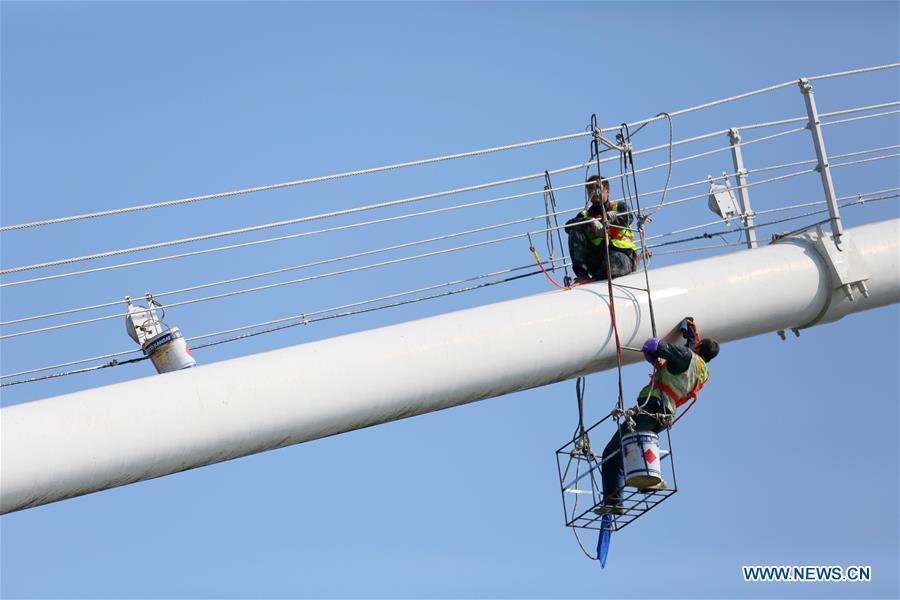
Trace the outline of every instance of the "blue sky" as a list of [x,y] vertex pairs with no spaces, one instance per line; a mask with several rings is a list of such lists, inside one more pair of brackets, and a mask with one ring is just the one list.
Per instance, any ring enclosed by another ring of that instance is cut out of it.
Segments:
[[[898,307],[853,316],[782,342],[773,334],[725,345],[701,402],[676,430],[680,493],[614,538],[606,571],[584,558],[561,520],[553,452],[571,433],[577,419],[571,381],[24,511],[0,517],[0,593],[4,597],[673,597],[898,597]],[[581,131],[595,112],[603,126],[643,118],[796,78],[898,61],[898,3],[879,3],[48,3],[2,3],[2,225],[261,185]],[[2,235],[3,268],[241,227],[533,173],[584,161],[588,143],[583,139],[474,159]],[[518,201],[379,226],[0,290],[4,320],[204,283],[543,213],[540,195]],[[168,321],[195,335],[530,263],[527,244],[518,242],[170,310]],[[261,336],[196,352],[199,363],[210,362],[547,290],[547,281],[534,276],[514,284]],[[119,319],[1,341],[3,374],[133,347]],[[802,96],[794,87],[674,120],[676,140],[732,126],[804,115]],[[746,584],[739,573],[743,564],[871,564],[874,578],[869,584]],[[815,84],[821,112],[898,100],[897,70]],[[3,406],[151,375],[147,362],[2,389]],[[825,129],[830,154],[899,144],[895,115]],[[838,195],[898,187],[896,158],[834,171]],[[756,210],[822,199],[818,176],[806,175],[752,190]],[[806,133],[745,149],[748,169],[814,157]],[[361,220],[541,189],[536,181],[360,215]],[[727,152],[674,167],[673,185],[731,170]],[[660,233],[713,218],[700,201],[661,214],[651,226]],[[614,403],[614,375],[603,372],[588,379],[588,414],[597,419]],[[126,257],[141,258],[353,222],[346,218]],[[898,216],[896,199],[844,212],[847,227]],[[636,147],[665,143],[668,129],[660,122],[638,134]],[[626,394],[632,397],[646,379],[644,366],[626,368]],[[676,150],[676,158],[728,144],[724,137]],[[657,169],[639,178],[642,191],[661,188],[666,170]],[[448,243],[444,246],[525,231],[521,226]],[[577,206],[582,196],[570,191],[557,197],[560,207]],[[700,257],[689,254],[657,257],[657,265]],[[577,183],[582,171],[554,178],[556,185]],[[658,153],[636,160],[638,167],[665,161]]]

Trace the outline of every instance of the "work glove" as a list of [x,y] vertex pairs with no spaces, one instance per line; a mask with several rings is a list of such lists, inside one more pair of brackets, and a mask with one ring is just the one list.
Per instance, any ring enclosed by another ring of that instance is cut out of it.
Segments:
[[679,329],[683,337],[686,341],[687,346],[692,347],[700,342],[700,338],[698,330],[692,317],[685,317],[679,324]]
[[647,362],[655,366],[657,365],[657,353],[660,340],[654,337],[646,340],[643,345],[642,351]]
[[601,204],[597,203],[592,203],[588,210],[588,214],[593,218],[600,218],[602,215],[602,208]]

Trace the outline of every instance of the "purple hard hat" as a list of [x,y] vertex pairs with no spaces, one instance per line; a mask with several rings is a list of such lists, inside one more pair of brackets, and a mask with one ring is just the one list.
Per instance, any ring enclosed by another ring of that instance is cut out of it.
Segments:
[[657,359],[656,355],[658,348],[660,339],[653,337],[646,340],[643,345],[642,350],[646,360],[651,364],[655,365]]

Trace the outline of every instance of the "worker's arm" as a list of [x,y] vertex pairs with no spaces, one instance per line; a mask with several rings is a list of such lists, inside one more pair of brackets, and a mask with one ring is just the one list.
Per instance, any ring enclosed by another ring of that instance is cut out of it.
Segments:
[[623,199],[614,204],[614,210],[607,213],[611,224],[620,227],[627,227],[631,225],[632,221],[632,216],[628,210],[627,204]]
[[601,237],[606,233],[602,224],[602,218],[603,214],[601,205],[597,203],[593,203],[588,209],[588,219],[594,219],[588,223],[594,237]]
[[692,360],[692,351],[684,346],[671,344],[667,342],[660,341],[657,347],[656,356],[666,361],[665,365],[671,374],[679,374],[685,372],[689,367]]

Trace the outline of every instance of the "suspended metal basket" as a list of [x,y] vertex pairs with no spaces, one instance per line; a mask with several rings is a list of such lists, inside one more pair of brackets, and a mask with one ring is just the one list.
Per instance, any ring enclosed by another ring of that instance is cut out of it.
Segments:
[[[603,437],[604,441],[612,437],[618,428],[627,434],[628,430],[621,426],[618,418],[609,415],[581,433],[577,432],[574,438],[556,451],[556,457],[566,525],[571,528],[620,530],[677,492],[674,463],[672,456],[670,430],[665,428],[665,435],[660,437],[659,456],[653,457],[649,454],[642,460],[658,461],[662,481],[660,485],[643,489],[626,484],[617,489],[616,496],[622,500],[618,511],[610,512],[603,506],[602,475],[603,458],[594,450],[589,436],[608,431],[608,437]],[[621,436],[619,436],[619,449],[607,457],[607,461],[620,453],[625,454]],[[610,518],[602,519],[607,511]]]

